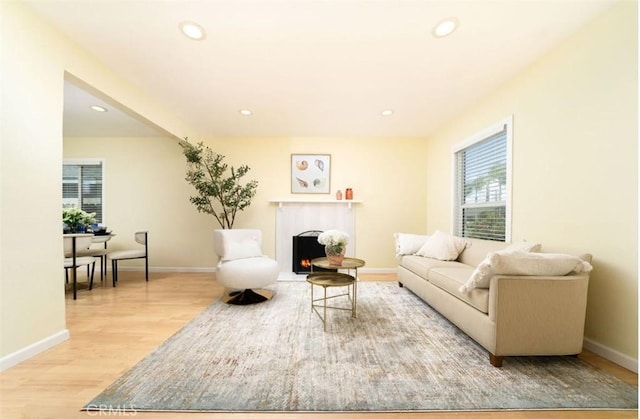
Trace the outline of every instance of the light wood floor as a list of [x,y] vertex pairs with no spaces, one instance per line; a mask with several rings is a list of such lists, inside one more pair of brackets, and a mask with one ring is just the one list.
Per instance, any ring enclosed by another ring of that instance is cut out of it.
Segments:
[[[194,413],[113,412],[109,414],[80,412],[80,408],[219,297],[223,290],[216,283],[213,274],[151,273],[149,283],[145,283],[142,272],[121,272],[118,288],[99,285],[91,291],[81,290],[75,302],[67,292],[67,325],[71,336],[69,340],[0,374],[0,415],[1,419],[26,418],[42,419],[51,418],[60,419],[93,416],[136,416],[143,419],[160,418],[246,418],[269,419],[278,417],[313,419],[319,418],[326,419],[364,418],[368,419],[397,418],[401,419],[425,417],[431,419],[471,418],[486,419],[507,419],[552,418],[571,419],[638,418],[636,411],[551,411],[505,412],[398,413],[338,414],[316,413],[269,414],[223,413],[210,414]],[[637,375],[586,351],[581,357],[631,383],[637,384]],[[395,280],[395,275],[361,275],[362,280]]]

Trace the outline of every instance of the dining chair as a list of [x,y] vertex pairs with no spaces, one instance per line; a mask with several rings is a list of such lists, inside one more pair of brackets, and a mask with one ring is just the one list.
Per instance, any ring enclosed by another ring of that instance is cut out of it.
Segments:
[[112,265],[112,277],[113,287],[115,287],[118,279],[118,273],[117,271],[118,261],[122,260],[139,259],[145,259],[145,278],[148,282],[148,231],[139,231],[134,233],[134,240],[139,244],[144,246],[144,248],[131,249],[127,250],[121,250],[108,253],[108,258],[111,259]]
[[63,250],[65,275],[66,283],[69,283],[68,271],[72,269],[73,287],[73,300],[77,299],[77,268],[81,266],[86,266],[90,268],[89,283],[89,290],[91,290],[93,285],[93,280],[95,268],[95,257],[91,256],[79,256],[78,252],[81,250],[86,250],[91,246],[93,235],[91,234],[72,234],[63,236]]
[[[76,256],[81,257],[86,257],[88,256],[98,258],[100,259],[100,281],[102,282],[104,278],[106,272],[107,262],[107,249],[103,247],[104,248],[94,248],[91,247],[87,248],[78,248],[76,251]],[[71,253],[70,250],[68,254],[65,252],[65,257],[70,257]],[[92,245],[93,243],[93,237],[92,239]]]

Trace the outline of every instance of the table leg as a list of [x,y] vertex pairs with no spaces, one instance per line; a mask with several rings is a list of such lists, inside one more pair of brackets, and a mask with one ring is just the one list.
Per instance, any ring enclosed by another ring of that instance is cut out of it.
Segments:
[[352,310],[352,316],[353,318],[357,318],[357,277],[353,284],[353,291]]
[[[105,252],[104,259],[104,268],[101,268],[102,272],[101,273],[101,282],[103,277],[104,277],[105,282],[108,278],[107,277],[107,270],[108,256]],[[107,241],[104,242],[104,249],[107,250]]]
[[356,267],[355,274],[356,274],[354,284],[354,317],[357,317],[357,290],[358,276],[357,269]]
[[73,299],[76,300],[77,298],[77,279],[76,258],[76,236],[72,237],[72,265],[73,287]]
[[327,287],[325,286],[323,287],[324,291],[324,298],[323,303],[324,307],[323,312],[323,328],[324,332],[326,332],[327,312],[327,298],[326,291]]

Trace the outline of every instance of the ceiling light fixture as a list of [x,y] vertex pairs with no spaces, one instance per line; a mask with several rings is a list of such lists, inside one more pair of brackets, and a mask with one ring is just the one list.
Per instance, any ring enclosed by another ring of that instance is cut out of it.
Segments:
[[240,112],[239,113],[244,116],[251,116],[253,112],[247,109],[242,109],[238,111]]
[[445,37],[451,34],[458,28],[459,24],[458,19],[454,18],[447,18],[442,21],[435,26],[432,33],[434,37],[439,38]]
[[391,116],[394,112],[393,110],[389,109],[381,111],[381,115],[384,116]]
[[97,105],[92,105],[91,104],[90,109],[97,112],[105,112],[109,111],[105,107]]
[[189,38],[193,40],[203,40],[206,36],[206,32],[202,26],[194,22],[190,22],[186,21],[188,22],[183,22],[179,24],[180,31]]

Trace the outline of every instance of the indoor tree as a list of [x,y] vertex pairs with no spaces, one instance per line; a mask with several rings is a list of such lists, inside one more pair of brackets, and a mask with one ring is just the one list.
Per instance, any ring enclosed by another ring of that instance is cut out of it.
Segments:
[[199,212],[213,215],[223,229],[232,229],[237,212],[243,210],[251,204],[251,200],[255,196],[258,183],[255,179],[242,184],[242,179],[250,169],[246,164],[235,168],[224,163],[225,156],[214,152],[208,147],[204,146],[202,142],[194,145],[186,139],[180,143],[187,161],[187,174],[185,179],[196,189],[197,195],[190,197],[190,202],[194,204]]

